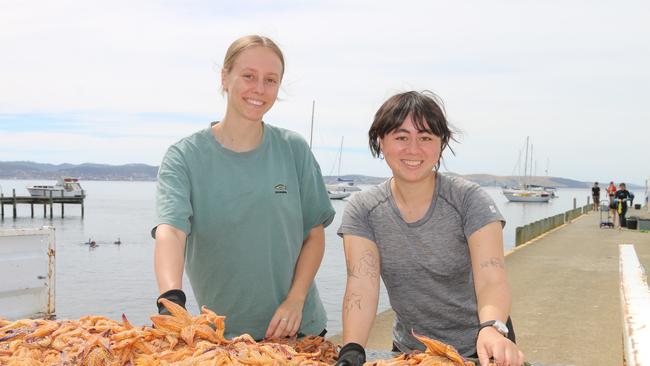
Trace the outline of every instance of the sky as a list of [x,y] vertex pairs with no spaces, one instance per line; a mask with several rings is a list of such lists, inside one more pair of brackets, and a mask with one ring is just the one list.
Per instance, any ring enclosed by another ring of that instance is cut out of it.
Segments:
[[[533,146],[533,173],[588,181],[622,181],[643,185],[650,175],[650,29],[650,1],[406,1],[110,1],[36,1],[0,0],[0,161],[22,160],[51,163],[159,164],[168,146],[225,115],[225,99],[220,92],[220,71],[226,49],[234,39],[247,34],[262,34],[274,39],[285,53],[286,69],[278,102],[265,117],[266,123],[296,131],[309,141],[313,101],[314,107],[313,151],[324,174],[391,176],[384,161],[371,158],[366,133],[379,106],[393,94],[409,90],[432,90],[443,100],[448,119],[460,133],[453,154],[446,150],[442,170],[463,174],[519,175],[527,135]],[[336,157],[342,142],[340,173]]]

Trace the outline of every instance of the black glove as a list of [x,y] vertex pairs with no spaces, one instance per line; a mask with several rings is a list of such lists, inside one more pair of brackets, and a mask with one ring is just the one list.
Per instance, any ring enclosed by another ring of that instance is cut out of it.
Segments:
[[338,360],[335,366],[362,366],[366,360],[366,356],[364,348],[360,345],[356,343],[349,343],[342,347],[338,356]]
[[156,302],[158,309],[158,313],[161,315],[172,315],[169,311],[162,303],[158,302],[162,297],[177,304],[185,308],[186,301],[186,297],[183,291],[179,289],[173,289],[164,293],[159,296]]

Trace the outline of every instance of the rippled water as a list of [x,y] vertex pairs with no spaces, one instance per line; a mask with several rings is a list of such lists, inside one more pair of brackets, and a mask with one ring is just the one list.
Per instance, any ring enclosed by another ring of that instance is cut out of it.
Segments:
[[[35,207],[35,218],[31,220],[29,206],[18,206],[18,219],[11,218],[11,206],[5,206],[5,219],[0,222],[0,228],[38,227],[47,225],[56,227],[56,310],[58,318],[76,318],[89,314],[104,315],[118,320],[123,312],[133,324],[150,324],[148,317],[156,311],[155,300],[158,294],[153,267],[153,241],[149,234],[153,219],[155,182],[109,182],[89,181],[81,183],[88,194],[85,205],[85,218],[81,220],[79,207],[74,205],[66,206],[64,219],[60,219],[60,208],[55,206],[53,219],[43,219],[41,207]],[[341,301],[345,286],[345,263],[341,241],[336,234],[346,201],[332,201],[337,213],[333,223],[326,230],[326,249],[322,265],[316,278],[317,284],[329,317],[328,328],[331,335],[341,330]],[[507,250],[514,245],[514,227],[571,209],[574,197],[578,198],[578,205],[583,205],[590,194],[589,189],[571,189],[559,190],[559,198],[549,203],[527,204],[507,202],[498,188],[486,187],[486,191],[491,195],[508,222],[504,232],[504,245]],[[10,195],[13,188],[17,195],[27,195],[26,186],[44,181],[2,180],[0,186],[4,195]],[[184,286],[189,295],[188,307],[193,314],[199,312],[186,279]],[[383,288],[379,307],[382,311],[390,306]],[[83,243],[91,238],[100,245],[93,250]],[[634,192],[637,196],[636,202],[643,202],[642,192]],[[119,238],[123,244],[117,246],[112,243]]]

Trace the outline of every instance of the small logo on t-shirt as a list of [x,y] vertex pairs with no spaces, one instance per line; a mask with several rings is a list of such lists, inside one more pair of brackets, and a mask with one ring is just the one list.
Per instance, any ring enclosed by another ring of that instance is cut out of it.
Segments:
[[280,184],[282,183],[274,185],[274,189],[276,194],[285,194],[287,193],[286,186],[285,184]]
[[489,205],[489,208],[492,213],[497,213],[497,211],[494,205]]

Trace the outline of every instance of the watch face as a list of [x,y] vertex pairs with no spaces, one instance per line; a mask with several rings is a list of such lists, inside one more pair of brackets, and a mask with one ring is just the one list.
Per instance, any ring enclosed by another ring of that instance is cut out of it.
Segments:
[[509,332],[507,326],[502,322],[497,320],[497,321],[494,322],[493,327],[497,329],[498,332],[506,336],[507,336]]

